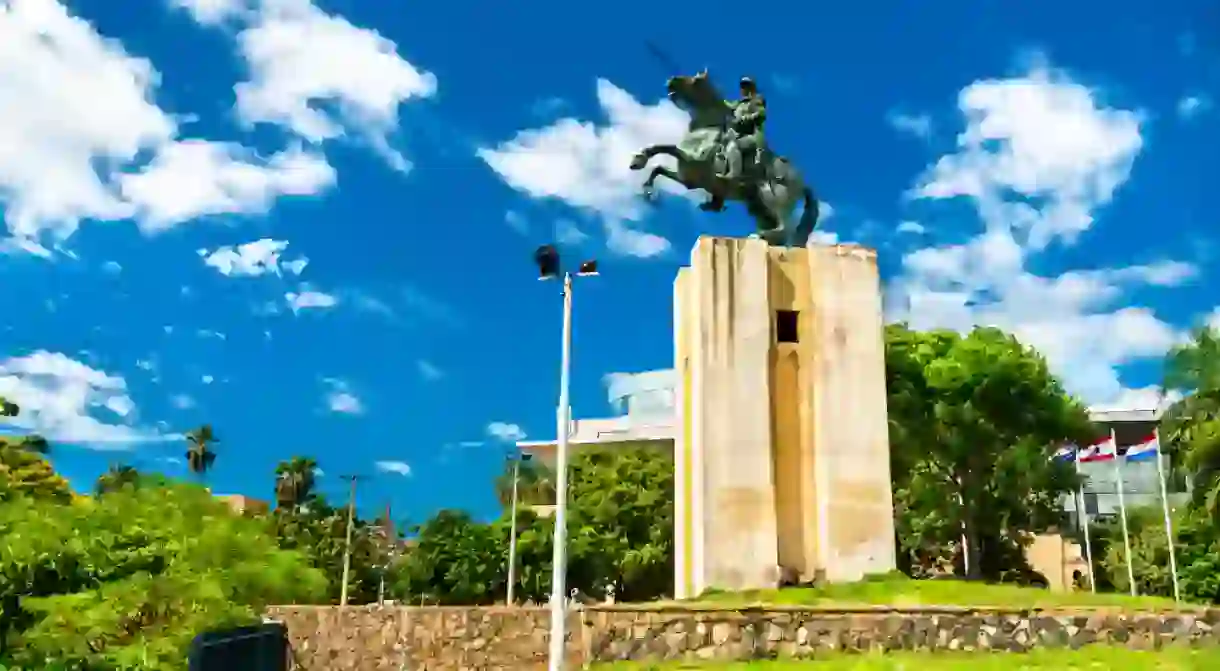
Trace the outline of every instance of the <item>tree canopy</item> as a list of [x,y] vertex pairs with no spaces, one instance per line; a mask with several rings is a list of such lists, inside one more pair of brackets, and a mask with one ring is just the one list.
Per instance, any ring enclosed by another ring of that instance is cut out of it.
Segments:
[[965,335],[947,331],[919,332],[895,324],[886,330],[886,355],[892,474],[900,550],[914,570],[931,570],[956,549],[951,561],[966,565],[968,576],[999,578],[1008,567],[1021,535],[1045,530],[1061,520],[1061,498],[1072,491],[1077,481],[1070,467],[1051,459],[1054,450],[1065,443],[1085,444],[1095,433],[1083,405],[1066,393],[1041,356],[997,328],[977,328]]

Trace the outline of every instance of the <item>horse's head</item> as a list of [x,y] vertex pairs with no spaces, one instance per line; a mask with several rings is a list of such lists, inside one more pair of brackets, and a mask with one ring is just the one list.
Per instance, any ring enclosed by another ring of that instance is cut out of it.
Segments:
[[667,90],[668,96],[674,103],[684,107],[700,107],[721,101],[712,84],[706,70],[692,76],[681,75],[670,78],[667,83]]

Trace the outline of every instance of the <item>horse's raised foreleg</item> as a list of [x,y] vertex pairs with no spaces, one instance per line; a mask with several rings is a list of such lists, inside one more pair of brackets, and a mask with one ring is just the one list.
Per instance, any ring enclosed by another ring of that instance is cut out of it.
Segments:
[[689,189],[693,188],[679,173],[665,166],[655,166],[643,184],[643,192],[645,197],[651,199],[655,193],[654,184],[658,177],[665,177]]
[[630,169],[635,170],[643,169],[652,158],[658,155],[668,155],[677,159],[681,159],[681,152],[677,146],[668,144],[649,146],[641,150],[634,156],[630,165]]

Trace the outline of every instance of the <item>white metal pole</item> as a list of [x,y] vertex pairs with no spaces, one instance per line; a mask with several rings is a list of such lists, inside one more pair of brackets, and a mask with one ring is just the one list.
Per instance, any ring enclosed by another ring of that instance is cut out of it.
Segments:
[[1159,429],[1154,429],[1154,438],[1156,450],[1155,454],[1162,505],[1172,579],[1173,594],[1176,603],[1181,601],[1179,580],[1176,559],[1175,541],[1172,524],[1170,508],[1167,496],[1166,474],[1162,460],[1162,453],[1159,440]]
[[506,603],[510,606],[515,604],[516,557],[517,533],[518,490],[520,455],[519,450],[515,455],[512,472],[512,487],[510,521],[511,521],[508,566]]
[[343,558],[340,606],[346,606],[348,601],[348,587],[350,572],[352,539],[354,522],[354,512],[357,476],[346,476],[350,481],[350,487],[347,524],[345,546]]
[[1093,559],[1088,518],[1086,510],[1083,478],[1080,466],[1080,450],[1076,449],[1074,459],[1077,474],[1081,477],[1081,484],[1078,491],[1079,497],[1079,504],[1077,508],[1078,522],[1083,529],[1087,567],[1087,575],[1091,592],[1096,594],[1096,586],[1094,576]]
[[1125,463],[1125,457],[1119,455],[1115,434],[1112,428],[1110,435],[1111,445],[1115,451],[1114,458],[1116,478],[1116,486],[1120,510],[1121,525],[1126,559],[1126,566],[1129,583],[1129,591],[1132,596],[1137,596],[1137,590],[1134,578],[1132,556],[1125,506],[1124,485],[1122,474],[1122,467]]
[[566,272],[563,279],[563,325],[559,399],[557,414],[556,504],[554,515],[553,555],[552,564],[551,619],[549,654],[549,671],[563,671],[566,634],[565,582],[566,574],[566,538],[568,447],[570,426],[569,390],[571,345],[572,295],[572,275]]

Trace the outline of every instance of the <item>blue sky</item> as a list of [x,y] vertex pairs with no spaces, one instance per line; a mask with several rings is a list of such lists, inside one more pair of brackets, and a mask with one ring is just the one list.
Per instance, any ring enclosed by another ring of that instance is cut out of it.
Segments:
[[56,441],[55,465],[82,488],[114,461],[182,474],[180,432],[209,421],[223,440],[210,485],[217,491],[269,496],[275,462],[303,453],[321,461],[323,491],[341,497],[340,473],[368,475],[359,503],[369,513],[392,501],[397,516],[418,520],[445,505],[493,513],[491,483],[513,436],[553,437],[561,306],[557,288],[534,281],[530,253],[540,243],[558,241],[566,258],[598,258],[604,274],[577,287],[573,400],[576,417],[607,414],[606,375],[671,366],[671,280],[699,234],[745,235],[752,224],[738,208],[712,216],[674,190],[650,207],[637,198],[640,176],[625,167],[638,147],[677,138],[684,114],[663,99],[667,69],[645,47],[653,41],[690,73],[706,67],[727,94],[741,75],[755,76],[769,102],[771,144],[799,164],[827,206],[820,241],[859,242],[879,249],[889,317],[923,327],[999,324],[1043,350],[1071,389],[1096,405],[1146,406],[1157,400],[1158,358],[1189,326],[1217,315],[1215,175],[1220,167],[1220,12],[1199,1],[1162,4],[941,2],[914,10],[891,3],[777,3],[744,23],[729,45],[681,27],[739,14],[733,3],[619,3],[594,10],[569,3],[424,3],[286,0],[0,0],[0,210],[4,217],[0,390],[26,409],[16,423]]

